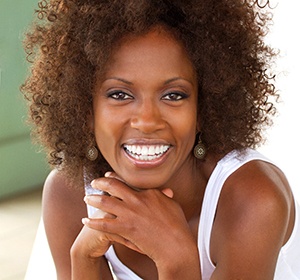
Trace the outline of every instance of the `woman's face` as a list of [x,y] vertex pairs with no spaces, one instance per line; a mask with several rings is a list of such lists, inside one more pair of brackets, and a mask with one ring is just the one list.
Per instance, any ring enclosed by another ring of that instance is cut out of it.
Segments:
[[128,185],[138,188],[159,188],[168,186],[177,180],[178,176],[184,176],[184,172],[190,172],[193,159],[191,152],[194,143],[197,123],[197,79],[193,66],[182,45],[170,36],[167,32],[152,31],[145,35],[123,40],[110,57],[105,74],[100,77],[96,87],[93,106],[94,114],[93,126],[97,144],[102,154],[113,169]]

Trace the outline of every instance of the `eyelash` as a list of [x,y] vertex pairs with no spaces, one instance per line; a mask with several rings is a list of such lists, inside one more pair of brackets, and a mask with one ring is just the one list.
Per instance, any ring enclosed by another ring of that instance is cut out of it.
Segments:
[[[113,99],[116,100],[121,100],[119,101],[125,100],[132,99],[134,98],[130,95],[120,90],[116,90],[118,91],[115,91],[108,93],[108,97]],[[122,96],[124,97],[119,97]]]
[[[171,92],[164,94],[161,99],[164,100],[174,102],[182,100],[188,98],[188,96],[186,93],[180,92]],[[114,91],[107,94],[108,98],[112,98],[112,99],[120,101],[133,99],[133,96],[123,91],[119,90],[115,91]],[[175,99],[174,97],[175,94]]]
[[[162,97],[163,100],[174,101],[178,101],[188,98],[188,95],[186,93],[180,92],[170,92],[166,94]],[[176,98],[175,99],[171,98],[172,94],[173,96],[176,95]]]

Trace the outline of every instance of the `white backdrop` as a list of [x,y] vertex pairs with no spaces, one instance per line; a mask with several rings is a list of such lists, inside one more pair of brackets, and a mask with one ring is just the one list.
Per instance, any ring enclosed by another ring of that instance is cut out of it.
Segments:
[[262,152],[276,163],[285,173],[295,193],[297,200],[300,201],[300,179],[299,177],[300,171],[300,90],[299,86],[300,80],[300,13],[300,0],[271,0],[271,6],[277,6],[273,11],[274,15],[273,19],[274,23],[271,27],[271,31],[266,41],[273,47],[280,49],[280,55],[277,61],[276,73],[277,73],[276,83],[277,87],[280,92],[282,102],[277,106],[279,111],[278,117],[274,119],[274,126],[268,131],[267,136],[268,139],[266,143],[260,150]]

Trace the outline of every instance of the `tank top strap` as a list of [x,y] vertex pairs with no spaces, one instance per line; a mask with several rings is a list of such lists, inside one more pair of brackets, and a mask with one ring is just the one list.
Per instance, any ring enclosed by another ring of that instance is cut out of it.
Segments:
[[211,175],[206,188],[203,201],[199,224],[198,235],[198,246],[201,262],[202,280],[210,279],[215,267],[210,257],[210,240],[212,227],[221,191],[224,184],[228,177],[244,164],[253,160],[261,160],[269,162],[271,161],[255,150],[248,149],[243,152],[233,151],[228,154],[217,163],[217,165]]

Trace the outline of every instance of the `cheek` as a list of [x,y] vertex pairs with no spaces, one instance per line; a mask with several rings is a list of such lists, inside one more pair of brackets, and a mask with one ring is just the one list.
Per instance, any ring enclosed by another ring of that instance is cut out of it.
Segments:
[[178,138],[178,142],[179,140],[181,141],[183,146],[183,150],[191,150],[194,144],[197,130],[197,121],[196,114],[193,113],[192,109],[189,113],[185,114],[179,114],[177,115],[173,114],[172,119],[172,125],[174,132],[175,130]]
[[97,145],[101,153],[108,162],[111,163],[111,160],[115,157],[121,142],[124,124],[120,115],[115,113],[116,114],[111,114],[111,112],[104,111],[103,109],[102,113],[96,113],[94,122],[95,126],[94,131]]
[[97,122],[99,121],[95,122],[95,136],[97,144],[100,149],[102,148],[109,149],[110,146],[114,143],[116,138],[117,138],[117,134],[118,130],[114,128],[114,127],[111,123],[107,122]]
[[105,159],[111,166],[114,165],[114,161],[116,149],[116,141],[115,137],[113,137],[111,129],[107,129],[107,127],[105,126],[101,126],[101,130],[96,128],[95,133],[95,135],[97,146],[101,154]]
[[94,114],[94,131],[97,144],[101,152],[102,152],[102,147],[105,147],[109,141],[106,139],[111,138],[112,128],[110,130],[109,127],[110,127],[109,122],[110,116],[108,116],[98,107]]

